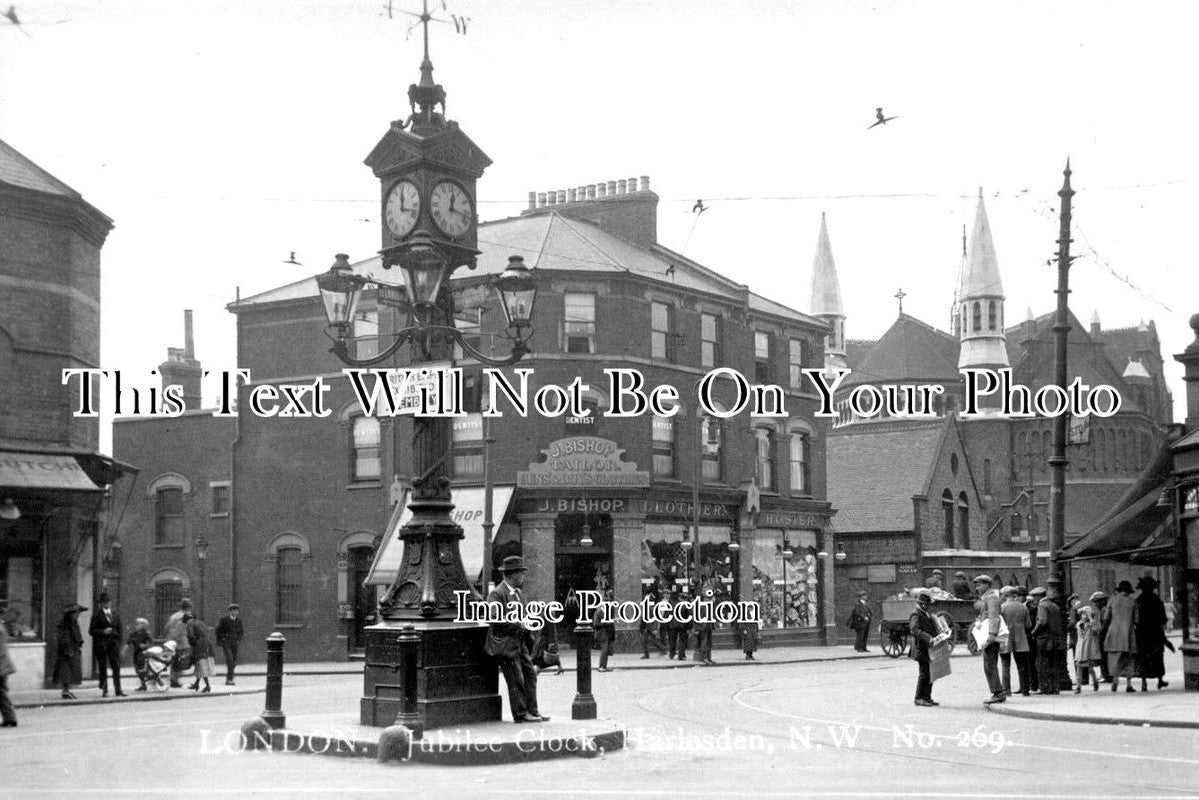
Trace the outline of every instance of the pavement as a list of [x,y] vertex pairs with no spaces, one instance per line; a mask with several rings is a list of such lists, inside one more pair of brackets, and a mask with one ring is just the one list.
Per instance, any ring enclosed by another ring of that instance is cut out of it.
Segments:
[[1156,681],[1148,680],[1149,690],[1141,693],[1139,682],[1135,681],[1136,693],[1126,693],[1123,680],[1119,692],[1113,692],[1109,684],[1101,684],[1097,692],[1090,687],[1084,688],[1079,694],[1065,693],[1054,696],[1035,695],[1028,698],[1017,696],[1004,703],[987,706],[988,711],[1002,715],[1031,719],[1064,722],[1159,728],[1163,727],[1199,729],[1199,692],[1185,692],[1182,688],[1182,675],[1178,671],[1167,675],[1169,686],[1161,690],[1155,689]]

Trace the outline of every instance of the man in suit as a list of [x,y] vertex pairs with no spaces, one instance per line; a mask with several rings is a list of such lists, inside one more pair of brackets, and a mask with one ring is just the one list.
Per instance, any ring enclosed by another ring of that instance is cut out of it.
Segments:
[[[1029,635],[1029,648],[1028,665],[1030,682],[1029,686],[1032,692],[1038,692],[1040,688],[1040,680],[1037,653],[1038,649],[1036,639]],[[1035,587],[1028,591],[1025,603],[1029,615],[1030,625],[1035,625],[1038,605],[1046,594],[1047,590],[1043,587]]]
[[913,639],[909,656],[917,662],[919,670],[914,705],[924,707],[939,706],[931,697],[932,685],[930,674],[930,647],[934,638],[940,634],[940,628],[928,610],[931,603],[931,596],[925,589],[916,592],[917,608],[909,617],[909,629]]
[[[550,718],[539,715],[537,697],[537,671],[532,661],[532,655],[535,644],[533,634],[520,623],[498,622],[491,623],[485,643],[485,651],[495,658],[507,684],[511,709],[515,723],[544,722]],[[520,556],[507,556],[502,563],[503,580],[487,596],[487,602],[498,602],[505,611],[514,607],[520,609],[520,617],[524,619],[525,607],[521,589],[526,569]]]
[[99,669],[99,684],[104,698],[108,696],[107,670],[111,668],[115,693],[118,698],[126,696],[121,687],[120,677],[121,663],[120,652],[123,639],[123,627],[119,614],[112,609],[110,597],[107,591],[102,591],[98,597],[99,606],[92,616],[89,626],[89,633],[93,639],[93,650]]
[[1056,588],[1048,593],[1037,605],[1037,620],[1032,632],[1037,648],[1037,668],[1040,684],[1040,693],[1047,695],[1058,695],[1065,676],[1061,674],[1065,661],[1065,653],[1068,641],[1065,626],[1065,617],[1058,602],[1059,594]]
[[848,625],[856,633],[855,652],[869,652],[866,646],[872,618],[872,611],[868,599],[868,594],[864,590],[858,592],[858,600],[853,609],[849,618]]
[[998,593],[992,586],[992,578],[985,574],[979,574],[973,581],[974,587],[980,598],[980,608],[978,620],[986,626],[987,636],[982,651],[984,672],[991,695],[984,704],[1002,703],[1006,699],[998,667],[1000,645],[999,636],[1001,618],[1001,605]]
[[227,614],[219,620],[215,632],[216,643],[223,649],[227,672],[226,685],[234,685],[235,670],[238,662],[238,653],[240,642],[244,637],[244,630],[243,623],[239,618],[240,608],[238,604],[230,604],[227,608]]
[[1010,660],[1015,659],[1019,682],[1019,691],[1024,697],[1030,694],[1029,673],[1029,632],[1032,628],[1026,605],[1018,599],[1018,593],[1014,587],[1004,587],[1009,590],[1001,606],[1001,615],[1009,630],[1008,653],[1000,656],[1007,656],[1004,660],[1003,682],[1006,695],[1011,695]]

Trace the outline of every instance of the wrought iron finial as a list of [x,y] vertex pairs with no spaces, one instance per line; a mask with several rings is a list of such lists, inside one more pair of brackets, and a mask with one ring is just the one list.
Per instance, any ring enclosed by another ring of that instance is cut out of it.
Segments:
[[903,313],[903,298],[908,295],[900,288],[894,296],[898,301],[898,312],[901,317]]

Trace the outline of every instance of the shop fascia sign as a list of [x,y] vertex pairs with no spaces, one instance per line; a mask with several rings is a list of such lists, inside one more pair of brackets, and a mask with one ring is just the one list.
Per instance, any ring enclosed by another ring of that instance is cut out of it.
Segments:
[[574,436],[553,441],[543,451],[544,461],[531,463],[528,470],[517,472],[517,486],[523,488],[646,488],[651,483],[648,471],[638,470],[636,464],[622,460],[624,451],[613,441],[591,436]]
[[763,511],[759,514],[756,528],[817,529],[823,527],[826,521],[824,517],[809,513],[793,513],[777,511]]

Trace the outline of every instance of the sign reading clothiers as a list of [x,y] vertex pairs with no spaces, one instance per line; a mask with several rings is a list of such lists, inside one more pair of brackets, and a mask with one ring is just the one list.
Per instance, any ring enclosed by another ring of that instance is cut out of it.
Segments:
[[550,443],[543,451],[545,461],[531,463],[528,470],[517,472],[517,486],[525,488],[563,487],[582,488],[595,487],[610,488],[614,487],[633,488],[649,487],[650,477],[648,471],[638,471],[635,463],[622,461],[623,450],[614,441],[590,436],[579,436],[560,439]]

